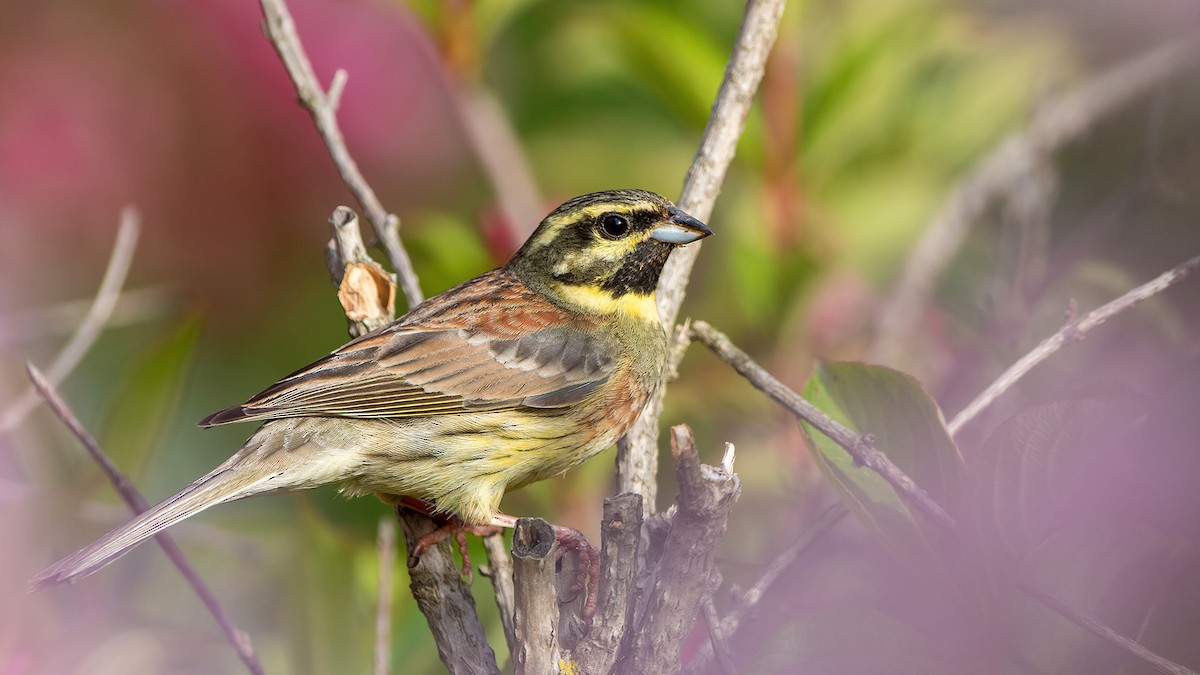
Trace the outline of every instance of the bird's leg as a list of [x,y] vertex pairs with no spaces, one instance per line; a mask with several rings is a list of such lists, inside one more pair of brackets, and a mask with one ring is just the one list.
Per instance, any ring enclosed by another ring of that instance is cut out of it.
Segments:
[[[580,556],[580,568],[572,592],[577,592],[587,589],[581,617],[589,626],[596,610],[598,598],[598,584],[600,573],[600,554],[578,530],[558,525],[552,525],[559,546],[558,557],[566,550],[576,550]],[[505,514],[497,514],[492,517],[490,525],[496,527],[515,528],[516,517]]]
[[466,532],[482,537],[498,533],[503,530],[500,526],[488,525],[474,525],[467,523],[452,513],[438,512],[436,505],[423,499],[401,495],[379,495],[382,500],[399,508],[407,508],[430,518],[440,524],[436,529],[418,538],[414,545],[412,554],[408,560],[408,565],[410,569],[416,566],[424,553],[447,538],[453,536],[461,561],[461,574],[470,583],[473,578],[473,571],[467,548]]
[[[515,529],[517,518],[507,514],[494,514],[489,525],[475,525],[467,523],[452,513],[438,512],[436,505],[423,499],[399,495],[379,495],[385,502],[416,511],[440,523],[438,528],[418,538],[408,562],[410,568],[415,566],[426,551],[450,536],[454,536],[462,559],[463,573],[469,580],[472,575],[470,563],[466,548],[465,532],[483,537],[498,533],[504,528]],[[580,571],[572,589],[575,593],[587,589],[581,618],[589,625],[597,607],[600,566],[600,554],[578,530],[558,525],[552,525],[559,547],[559,558],[564,550],[578,550],[580,557]]]

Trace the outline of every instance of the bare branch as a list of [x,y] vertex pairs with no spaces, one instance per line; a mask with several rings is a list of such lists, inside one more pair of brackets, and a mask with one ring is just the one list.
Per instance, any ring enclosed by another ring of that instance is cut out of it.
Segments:
[[1156,671],[1169,675],[1198,675],[1195,671],[1173,662],[1151,651],[1136,641],[1122,635],[1098,620],[1078,610],[1055,597],[1023,582],[1018,582],[1018,588],[1068,620],[1087,631],[1120,649],[1151,665]]
[[509,653],[514,654],[518,646],[514,625],[515,597],[513,564],[501,533],[483,537],[484,548],[489,562],[486,575],[491,581]]
[[468,144],[476,156],[490,182],[516,244],[520,243],[532,233],[544,212],[542,200],[533,173],[514,130],[496,97],[483,88],[464,82],[451,82],[455,107],[464,130]]
[[618,496],[605,499],[602,526],[601,561],[602,573],[599,585],[598,611],[593,624],[576,647],[572,658],[581,673],[611,673],[623,644],[628,644],[630,636],[627,629],[633,621],[635,584],[637,579],[643,510],[641,496],[635,493],[626,493]]
[[618,666],[617,671],[652,675],[678,672],[680,647],[693,626],[702,601],[711,596],[720,583],[720,576],[714,564],[714,549],[726,530],[728,517],[740,493],[740,484],[737,476],[717,467],[701,465],[690,430],[685,424],[672,427],[672,450],[679,486],[675,512],[654,577],[654,582],[635,633],[628,663]]
[[[482,673],[500,673],[496,660],[477,615],[474,600],[469,588],[461,579],[459,566],[455,563],[450,543],[452,537],[434,546],[430,546],[410,568],[410,589],[432,632],[441,660],[452,675],[476,675]],[[414,548],[419,538],[432,532],[437,527],[431,519],[398,505],[397,514],[405,539],[409,561],[413,560]]]
[[[679,202],[682,209],[702,220],[709,219],[727,170],[734,156],[755,93],[762,78],[768,56],[774,43],[785,4],[784,0],[749,0],[732,54],[699,147],[686,176]],[[618,445],[618,492],[636,492],[643,496],[646,515],[654,513],[657,495],[658,429],[665,389],[661,387],[650,399],[633,427]],[[698,241],[671,254],[659,280],[657,301],[660,315],[669,333],[677,319],[691,271],[700,248]]]
[[1180,282],[1200,268],[1200,255],[1183,263],[1076,320],[1070,320],[1058,331],[1046,339],[1015,363],[951,420],[946,429],[953,435],[1017,382],[1034,367],[1067,344],[1084,339],[1086,333],[1118,314]]
[[737,671],[731,651],[720,630],[721,622],[717,615],[713,600],[710,596],[702,603],[702,614],[708,630],[709,638],[707,645],[716,656],[719,670],[722,675],[735,675]]
[[374,675],[389,675],[391,656],[391,631],[394,567],[396,562],[396,524],[391,518],[385,517],[380,520],[377,537],[377,552],[379,567],[375,629]]
[[[127,206],[122,210],[117,237],[104,275],[96,295],[87,313],[68,341],[46,370],[45,379],[55,388],[72,372],[89,350],[106,325],[116,305],[129,270],[141,228],[141,216],[133,206]],[[38,402],[38,394],[31,388],[23,391],[0,414],[0,434],[15,429]]]
[[867,436],[857,434],[834,420],[785,385],[756,363],[745,353],[732,344],[729,338],[703,321],[694,321],[692,329],[693,335],[766,395],[792,412],[796,417],[809,423],[846,450],[856,463],[870,468],[882,477],[910,503],[916,506],[937,525],[949,529],[954,528],[954,520],[926,492],[876,448]]
[[[452,673],[498,672],[494,656],[478,618],[470,591],[461,578],[447,541],[430,548],[409,571],[412,592],[431,629],[442,661]],[[366,300],[380,295],[379,284],[391,284],[390,278],[366,274],[350,274],[353,269],[367,270],[376,265],[367,255],[354,213],[345,207],[337,207],[329,219],[334,238],[327,250],[327,261],[332,277],[339,285],[339,297],[350,325],[349,330],[352,335],[360,335],[390,322],[395,307],[384,302]],[[405,535],[410,560],[417,538],[435,529],[435,524],[428,517],[397,505],[396,514]],[[392,503],[386,495],[379,495],[385,502]]]
[[[836,503],[824,511],[818,519],[803,531],[795,543],[775,559],[750,589],[740,596],[717,629],[717,635],[722,639],[728,639],[736,633],[745,619],[754,609],[781,575],[794,564],[801,554],[815,541],[850,512],[842,503]],[[707,644],[701,647],[683,672],[692,675],[703,672],[714,656],[713,645]]]
[[[0,351],[13,348],[18,344],[53,338],[58,335],[74,333],[89,312],[96,297],[69,300],[46,306],[23,309],[0,316]],[[122,290],[119,294],[111,314],[105,324],[108,329],[149,322],[172,312],[177,306],[169,286],[165,284]]]
[[512,655],[517,675],[553,675],[559,672],[559,653],[558,644],[559,610],[555,581],[555,562],[557,547],[557,537],[551,525],[540,518],[520,518],[516,522],[513,538],[513,557],[516,598],[514,623],[518,647]]
[[399,285],[410,307],[417,305],[423,298],[416,275],[408,255],[391,223],[396,218],[385,210],[375,193],[367,183],[349,152],[337,121],[336,108],[347,76],[336,76],[328,93],[321,86],[300,41],[291,15],[284,0],[261,0],[267,36],[274,47],[295,87],[299,102],[309,113],[332,157],[340,176],[363,209],[399,278]]
[[[136,516],[149,509],[149,504],[125,474],[116,466],[57,393],[53,385],[33,364],[27,364],[28,373],[35,389],[49,407],[77,438],[111,484]],[[256,675],[262,675],[264,671],[256,656],[250,637],[236,626],[231,618],[188,561],[182,551],[168,534],[161,533],[154,536],[159,545],[184,577],[219,625],[249,672]]]
[[893,363],[916,325],[935,283],[965,239],[967,234],[994,196],[1008,191],[1028,173],[1043,165],[1044,158],[1079,137],[1100,120],[1136,98],[1146,90],[1177,72],[1195,57],[1197,40],[1191,38],[1163,46],[1103,73],[1040,107],[1026,128],[1007,136],[955,186],[909,256],[880,317],[877,337],[869,352],[871,361]]

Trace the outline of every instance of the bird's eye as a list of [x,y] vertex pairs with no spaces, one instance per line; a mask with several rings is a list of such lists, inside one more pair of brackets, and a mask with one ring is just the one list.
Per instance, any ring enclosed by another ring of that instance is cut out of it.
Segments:
[[624,217],[617,214],[605,214],[600,220],[600,229],[603,235],[609,238],[615,239],[624,236],[629,230],[629,221]]

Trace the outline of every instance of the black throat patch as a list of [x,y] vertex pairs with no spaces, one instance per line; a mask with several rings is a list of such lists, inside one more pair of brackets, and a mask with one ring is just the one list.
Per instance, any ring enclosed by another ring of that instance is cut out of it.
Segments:
[[632,293],[638,295],[649,295],[655,291],[662,269],[674,246],[652,239],[647,239],[638,244],[626,258],[616,273],[602,283],[601,288],[616,298]]

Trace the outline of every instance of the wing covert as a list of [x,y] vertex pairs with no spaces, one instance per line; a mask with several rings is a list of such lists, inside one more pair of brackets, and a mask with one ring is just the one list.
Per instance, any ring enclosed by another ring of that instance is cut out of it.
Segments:
[[431,299],[392,325],[361,337],[274,384],[244,404],[214,413],[199,422],[202,427],[238,421],[310,416],[365,418],[398,418],[522,407],[552,408],[573,405],[595,391],[617,369],[615,337],[544,300],[504,271],[496,270]]

